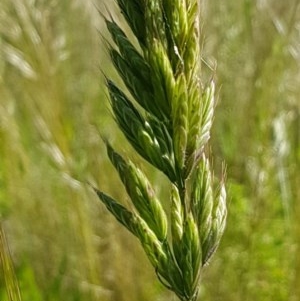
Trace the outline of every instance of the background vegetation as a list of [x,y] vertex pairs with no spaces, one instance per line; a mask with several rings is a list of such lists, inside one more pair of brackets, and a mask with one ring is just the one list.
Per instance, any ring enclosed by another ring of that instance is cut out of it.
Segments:
[[[99,133],[106,134],[115,146],[124,153],[131,155],[132,151],[115,125],[107,108],[107,93],[104,87],[101,71],[113,73],[101,35],[106,36],[102,20],[96,7],[105,12],[105,5],[114,7],[110,1],[74,0],[1,0],[0,5],[0,218],[10,249],[23,301],[73,300],[80,301],[125,301],[170,300],[171,296],[158,282],[137,240],[118,225],[101,205],[94,194],[85,183],[91,181],[113,196],[126,202],[127,197],[106,157]],[[217,174],[223,160],[227,163],[229,198],[229,213],[227,227],[220,247],[203,277],[200,300],[228,301],[249,300],[300,301],[300,99],[300,5],[298,0],[223,1],[203,1],[204,62],[203,71],[208,78],[215,71],[219,89],[219,101],[213,127],[211,145]],[[149,166],[148,173],[152,180],[157,183],[156,189],[166,199],[163,185],[164,177]],[[4,274],[0,272],[0,300],[8,300],[5,287]],[[116,13],[115,19],[123,23],[122,17]],[[1,252],[6,248],[0,243]]]

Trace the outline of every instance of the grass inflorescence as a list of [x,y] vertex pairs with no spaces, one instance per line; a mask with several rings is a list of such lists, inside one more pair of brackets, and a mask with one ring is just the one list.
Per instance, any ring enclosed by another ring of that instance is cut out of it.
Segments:
[[[99,61],[103,71],[127,95],[143,117],[145,113],[125,89],[119,78],[111,76],[115,73],[99,36],[99,30],[105,37],[105,23],[94,6],[106,5],[130,43],[136,46],[133,50],[143,57],[141,48],[116,10],[116,1],[94,0],[51,1],[45,0],[0,0],[0,217],[6,236],[23,301],[57,300],[70,301],[130,301],[175,300],[176,296],[157,281],[155,274],[136,237],[115,221],[98,200],[91,202],[91,191],[85,186],[86,180],[93,183],[122,204],[128,204],[128,198],[105,153],[105,146],[96,128],[100,128],[103,136],[112,137],[109,141],[115,150],[119,150],[128,164],[128,157],[147,177],[168,218],[167,242],[181,240],[183,215],[177,187],[168,186],[169,177],[150,166],[129,145],[107,111],[104,82],[99,83]],[[215,68],[216,96],[221,99],[215,111],[209,146],[213,153],[213,164],[216,176],[223,158],[227,166],[226,186],[229,200],[226,230],[216,255],[203,273],[198,299],[209,301],[220,299],[224,301],[256,300],[273,301],[298,300],[300,295],[300,208],[299,204],[300,194],[300,101],[300,47],[299,42],[300,4],[298,0],[276,1],[203,1],[201,3],[202,52],[201,81],[206,84]],[[0,266],[0,301],[9,301],[5,279],[16,294],[18,289],[11,272]],[[160,136],[165,145],[166,154],[172,148],[164,129]],[[196,175],[192,172],[187,182],[187,189],[191,198],[191,178]],[[211,165],[212,161],[206,152],[206,162]],[[158,158],[168,164],[168,157]],[[210,210],[210,204],[206,203],[204,210]],[[125,208],[131,212],[134,208],[129,205]],[[210,223],[203,216],[201,223]],[[214,194],[209,188],[207,195]]]
[[215,85],[213,80],[204,85],[201,79],[201,57],[199,21],[199,2],[194,0],[186,1],[154,0],[148,1],[126,1],[118,0],[118,5],[137,41],[136,47],[112,17],[104,19],[115,46],[109,46],[110,58],[128,90],[122,91],[111,78],[106,78],[112,111],[118,126],[137,153],[167,177],[170,183],[170,218],[146,176],[132,161],[122,157],[109,142],[105,141],[109,158],[119,175],[132,202],[132,208],[127,208],[103,192],[95,189],[99,197],[116,219],[139,239],[160,281],[183,301],[196,300],[198,295],[201,272],[217,248],[225,227],[226,217],[226,193],[223,173],[220,183],[216,186],[206,146],[209,139],[215,105],[214,97]]

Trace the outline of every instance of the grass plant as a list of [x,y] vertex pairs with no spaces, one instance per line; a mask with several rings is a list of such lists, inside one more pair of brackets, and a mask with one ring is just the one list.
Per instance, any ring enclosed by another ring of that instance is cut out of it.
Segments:
[[5,234],[4,230],[1,223],[0,224],[0,261],[2,268],[2,274],[4,278],[5,282],[5,284],[9,301],[22,301],[21,296],[17,278],[15,272],[14,266],[12,260],[11,255]]
[[[138,241],[125,227],[119,226],[85,183],[86,178],[125,206],[128,196],[107,157],[105,146],[99,136],[99,130],[125,158],[130,158],[147,177],[168,218],[168,232],[170,228],[170,179],[139,156],[125,139],[108,111],[105,82],[99,79],[99,65],[140,111],[144,117],[144,112],[125,89],[106,55],[107,51],[98,31],[109,41],[105,24],[95,7],[107,6],[115,21],[139,51],[143,53],[113,1],[101,0],[0,0],[0,218],[2,222],[23,301],[131,301],[176,300],[176,296],[157,281],[152,266]],[[213,153],[214,170],[218,176],[223,159],[227,166],[228,217],[226,229],[218,250],[202,277],[198,300],[210,301],[238,301],[243,300],[282,301],[298,301],[300,297],[300,205],[300,142],[300,49],[299,42],[300,12],[298,0],[268,1],[211,1],[203,0],[201,8],[202,48],[201,80],[208,83],[213,70],[217,85],[216,93],[221,100],[218,104],[211,130],[210,147]],[[8,301],[6,284],[0,263],[0,301]]]
[[119,175],[132,202],[132,207],[128,209],[105,193],[95,189],[100,199],[117,220],[139,239],[161,283],[176,294],[181,301],[196,301],[199,290],[199,283],[203,268],[208,262],[217,248],[225,227],[226,217],[226,194],[223,172],[218,188],[213,177],[207,144],[209,140],[215,105],[214,97],[215,89],[213,80],[203,86],[201,75],[200,19],[200,3],[196,1],[163,1],[159,0],[143,1],[126,1],[118,0],[118,5],[136,40],[136,47],[112,17],[104,19],[115,46],[109,46],[110,57],[130,94],[123,92],[110,78],[106,78],[112,111],[118,126],[137,153],[167,177],[170,183],[170,214],[169,218],[160,200],[146,176],[137,165],[130,160],[125,159],[106,141],[107,154]]

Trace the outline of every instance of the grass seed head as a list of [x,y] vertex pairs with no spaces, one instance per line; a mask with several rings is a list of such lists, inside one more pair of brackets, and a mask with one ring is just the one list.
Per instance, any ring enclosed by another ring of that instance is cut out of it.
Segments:
[[203,91],[201,81],[199,29],[199,2],[195,0],[142,0],[116,0],[141,48],[136,49],[121,28],[113,21],[105,21],[116,47],[109,46],[111,60],[131,95],[130,98],[116,86],[111,80],[107,80],[113,114],[118,125],[127,139],[138,153],[151,164],[166,175],[171,183],[170,233],[172,237],[168,237],[168,218],[146,175],[130,161],[125,160],[107,143],[108,156],[118,172],[134,207],[135,211],[131,212],[105,194],[97,191],[99,197],[116,218],[139,239],[161,282],[178,296],[181,301],[195,301],[199,290],[199,280],[202,269],[217,248],[225,227],[226,217],[226,193],[223,181],[215,198],[213,191],[213,179],[210,165],[204,151],[209,138],[214,112],[214,84],[212,80]]

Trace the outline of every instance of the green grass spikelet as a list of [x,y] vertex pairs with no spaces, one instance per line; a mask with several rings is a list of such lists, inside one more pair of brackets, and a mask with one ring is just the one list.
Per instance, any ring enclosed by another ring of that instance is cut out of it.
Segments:
[[94,188],[95,191],[100,199],[104,204],[106,207],[120,223],[124,226],[132,233],[136,236],[138,236],[137,227],[137,219],[136,215],[131,212],[112,198],[104,193]]
[[147,118],[147,122],[158,142],[161,147],[163,156],[165,154],[167,154],[171,159],[173,156],[173,143],[172,138],[167,127],[169,125],[160,121],[156,118],[154,118],[150,115],[149,115],[145,118]]
[[173,101],[172,106],[172,114],[173,130],[174,152],[179,168],[182,170],[185,164],[188,129],[188,116],[187,89],[185,77],[182,73],[178,78],[176,82],[176,90]]
[[180,264],[182,269],[183,273],[184,288],[187,299],[188,300],[192,299],[197,293],[197,287],[201,270],[201,260],[202,255],[201,248],[201,240],[199,236],[198,229],[192,214],[189,214],[185,223],[184,228],[182,240],[182,256]]
[[[115,85],[112,81],[108,80],[108,86],[110,95],[111,105],[117,122],[124,135],[141,156],[147,160],[150,163],[165,173],[170,179],[174,179],[174,169],[172,155],[165,152],[165,142],[161,146],[158,139],[157,140],[149,122],[147,122],[144,118],[128,99],[124,93],[119,89]],[[163,137],[159,140],[163,141]],[[152,124],[154,123],[152,119]]]
[[189,107],[188,117],[189,122],[187,143],[186,150],[186,159],[185,170],[186,178],[192,172],[197,163],[203,148],[199,146],[199,141],[201,133],[201,124],[202,118],[201,111],[200,84],[194,81],[193,82],[188,89]]
[[151,45],[155,40],[160,42],[163,48],[167,49],[166,26],[165,22],[164,21],[164,12],[161,0],[152,0],[150,1],[146,1],[146,5],[147,9],[145,11],[146,32],[147,40],[147,47],[151,47]]
[[129,65],[128,60],[124,59],[116,50],[110,48],[110,53],[111,59],[115,67],[122,79],[131,94],[137,102],[137,103],[141,105],[144,109],[153,114],[159,114],[157,106],[153,106],[153,92],[151,88],[151,81],[144,79],[139,72],[134,72],[132,66]]
[[107,150],[108,156],[119,174],[120,178],[125,186],[127,192],[131,199],[133,204],[141,217],[147,223],[149,227],[156,235],[160,241],[165,241],[167,234],[167,218],[163,208],[161,204],[156,197],[154,191],[146,177],[132,162],[126,162],[119,154],[115,152],[111,146],[107,142]]
[[151,229],[156,235],[160,241],[164,241],[167,236],[167,231],[168,227],[167,222],[167,217],[165,212],[161,204],[157,198],[154,191],[146,177],[142,172],[131,163],[129,164],[128,183],[128,189],[133,203],[138,211],[140,215],[147,223]]
[[109,31],[113,40],[118,48],[122,57],[127,61],[132,69],[132,71],[135,75],[137,73],[145,80],[149,79],[149,68],[146,63],[143,57],[137,49],[133,45],[129,40],[123,30],[119,27],[117,23],[112,20],[111,21],[107,19],[105,20],[107,28]]
[[198,166],[195,177],[193,181],[191,197],[191,210],[195,219],[198,225],[200,233],[201,241],[205,242],[209,234],[211,226],[212,214],[213,207],[214,203],[214,199],[213,195],[212,184],[213,179],[210,171],[210,167],[208,159],[203,156]]
[[157,237],[153,231],[149,228],[147,223],[146,223],[141,218],[139,225],[139,227],[137,227],[138,236],[143,247],[145,252],[147,255],[154,268],[159,270],[163,270],[163,267],[165,267],[167,262],[168,262],[168,255],[164,247],[164,245]]
[[[151,70],[151,74],[152,82],[154,90],[154,99],[155,105],[159,107],[163,116],[163,120],[165,119],[166,121],[170,120],[171,110],[171,101],[174,96],[175,92],[175,80],[170,60],[165,49],[159,40],[153,40],[146,54],[147,60],[149,64]],[[158,115],[157,117],[161,119]]]
[[187,38],[183,55],[183,59],[185,63],[185,73],[188,81],[193,81],[195,77],[199,81],[201,61],[200,63],[198,59],[200,56],[200,49],[199,34],[200,36],[199,27],[199,21],[197,17],[199,13],[199,9],[196,1],[187,1],[188,15],[187,19],[188,21]]
[[207,264],[207,263],[216,250],[219,244],[221,238],[225,229],[227,213],[226,202],[226,192],[225,188],[224,183],[221,183],[218,193],[214,200],[214,203],[212,211],[212,218],[211,229],[209,234],[203,246],[203,251],[204,255],[203,260],[203,264]]
[[172,243],[172,247],[175,258],[178,262],[180,262],[181,256],[181,245],[184,228],[184,214],[179,194],[177,187],[176,188],[173,184],[172,186],[171,193],[171,225]]
[[210,131],[212,124],[215,104],[214,99],[215,86],[213,81],[211,81],[204,91],[202,97],[201,116],[202,114],[201,127],[201,135],[199,139],[199,147],[204,146],[208,141],[210,137]]
[[145,15],[144,17],[145,11],[145,0],[140,1],[136,0],[132,1],[121,0],[117,0],[117,2],[121,10],[121,11],[130,27],[137,38],[141,46],[145,45],[146,42],[145,39],[146,34],[145,29]]

